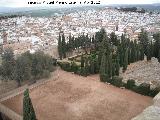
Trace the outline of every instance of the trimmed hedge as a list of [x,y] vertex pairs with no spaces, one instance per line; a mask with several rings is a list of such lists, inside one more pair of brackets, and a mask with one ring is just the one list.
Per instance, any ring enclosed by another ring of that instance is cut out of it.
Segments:
[[127,82],[126,86],[125,87],[125,88],[133,90],[133,89],[135,86],[135,81],[133,79],[129,79]]
[[74,62],[71,62],[70,68],[71,70],[69,71],[76,73],[77,73],[78,69],[78,65]]
[[104,75],[100,75],[100,78],[101,82],[109,82],[109,80],[107,80],[108,78],[107,74],[102,74]]
[[160,91],[157,86],[155,89],[151,89],[149,95],[149,96],[154,97],[160,92]]
[[59,62],[60,67],[64,70],[70,72],[71,72],[71,66],[69,62]]
[[144,83],[143,83],[139,85],[137,90],[139,90],[137,92],[143,95],[149,95],[150,91],[150,84]]
[[64,62],[58,62],[57,64],[64,70],[68,72],[71,72],[78,73],[80,66],[79,66],[74,62],[69,63],[71,62],[66,62],[62,61]]
[[125,86],[126,89],[129,89],[137,93],[147,96],[155,97],[160,91],[158,88],[152,89],[150,88],[150,84],[146,83],[142,83],[138,86],[135,85],[135,81],[133,80],[128,80],[126,85]]
[[128,83],[125,83],[121,80],[124,78],[117,76],[111,77],[113,78],[108,80],[108,81],[106,80],[106,76],[104,74],[103,76],[99,76],[101,77],[101,81],[103,82],[107,82],[110,83],[115,86],[118,87],[125,87],[127,89],[131,90],[135,92],[143,95],[148,96],[154,97],[155,96],[160,92],[160,88],[158,87],[154,89],[152,89],[150,88],[150,84],[146,83],[143,83],[138,86],[136,86],[135,81],[136,80],[131,79],[126,82]]
[[114,76],[114,78],[113,76],[110,83],[114,85],[115,86],[120,87],[124,86],[123,85],[122,79],[124,78],[118,76]]

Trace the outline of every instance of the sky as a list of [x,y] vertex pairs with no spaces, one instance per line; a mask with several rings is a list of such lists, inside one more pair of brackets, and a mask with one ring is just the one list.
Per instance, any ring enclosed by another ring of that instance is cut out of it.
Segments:
[[[0,7],[27,7],[42,6],[50,6],[45,3],[49,2],[56,1],[62,2],[60,1],[69,2],[77,2],[79,3],[80,1],[82,2],[86,1],[88,2],[92,1],[96,2],[100,1],[101,6],[102,5],[113,4],[149,4],[156,3],[160,3],[160,0],[5,0],[0,0]],[[37,2],[41,2],[45,1],[44,4],[38,5],[29,5],[28,2],[35,2],[33,1]],[[57,6],[61,7],[63,5],[51,5],[53,6]]]

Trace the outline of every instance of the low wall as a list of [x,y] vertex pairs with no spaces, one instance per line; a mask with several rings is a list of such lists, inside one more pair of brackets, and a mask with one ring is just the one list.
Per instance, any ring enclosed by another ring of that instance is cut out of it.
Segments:
[[143,112],[131,120],[160,120],[160,93],[158,94],[154,97],[153,102],[154,102],[153,105],[148,107],[144,110],[143,111]]
[[23,120],[23,117],[15,112],[8,108],[2,104],[0,102],[0,109],[1,113],[5,114],[5,116],[6,116],[12,120]]
[[[18,95],[23,94],[24,90],[25,91],[28,87],[30,91],[31,90],[40,86],[48,82],[53,80],[57,80],[59,77],[60,76],[56,76],[52,79],[48,80],[41,80],[36,82],[36,83],[29,86],[30,85],[26,85],[22,87],[16,89],[1,96],[0,102],[2,102],[6,100],[10,99],[17,96]],[[23,116],[20,115],[15,112],[4,105],[0,103],[0,112],[12,120],[23,120]]]

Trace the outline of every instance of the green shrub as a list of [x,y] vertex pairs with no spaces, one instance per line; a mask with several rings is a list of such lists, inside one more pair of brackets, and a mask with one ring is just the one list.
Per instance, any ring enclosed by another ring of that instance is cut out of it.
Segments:
[[127,81],[126,87],[127,89],[131,89],[132,90],[133,89],[135,85],[135,81],[131,79]]
[[80,71],[80,75],[87,77],[86,72],[84,67],[82,67]]
[[137,86],[135,85],[132,89],[134,92],[139,93],[139,86]]
[[71,67],[69,62],[58,62],[58,64],[62,69],[66,71],[71,72]]
[[154,97],[160,92],[157,88],[150,90],[149,96]]
[[75,74],[81,75],[81,68],[79,66],[78,69],[76,73]]
[[102,74],[104,75],[100,74],[100,81],[102,82],[106,82],[110,80],[107,80],[108,78],[107,74]]
[[75,73],[77,73],[78,69],[78,65],[74,62],[71,62],[71,71]]
[[150,90],[150,92],[149,96],[154,97],[160,92],[160,85],[157,85],[157,87],[153,89]]
[[150,93],[150,84],[144,83],[143,83],[138,86],[133,87],[133,90],[138,93],[143,95],[147,95],[147,97]]
[[122,80],[123,78],[118,76],[114,76],[113,78],[112,76],[111,84],[112,84],[118,87],[122,87],[123,83]]

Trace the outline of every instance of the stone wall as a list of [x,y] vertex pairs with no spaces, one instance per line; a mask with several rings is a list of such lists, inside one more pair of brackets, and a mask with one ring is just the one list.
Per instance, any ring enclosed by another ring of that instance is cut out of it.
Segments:
[[6,116],[13,120],[23,120],[23,117],[15,112],[8,108],[2,104],[0,102],[0,109],[1,113],[5,114],[5,116]]
[[152,106],[147,107],[143,112],[131,120],[160,120],[160,93],[158,94],[154,97],[153,102],[154,102]]
[[[23,93],[28,87],[31,91],[31,89],[34,89],[48,82],[53,80],[57,80],[59,76],[55,75],[53,79],[45,80],[40,80],[38,81],[34,84],[30,85],[26,85],[22,87],[16,89],[7,93],[2,96],[1,97],[0,102],[3,102],[4,101],[12,98],[15,97],[20,94],[24,94]],[[23,120],[23,116],[20,115],[15,112],[4,105],[0,103],[0,112],[4,115],[13,120]]]

